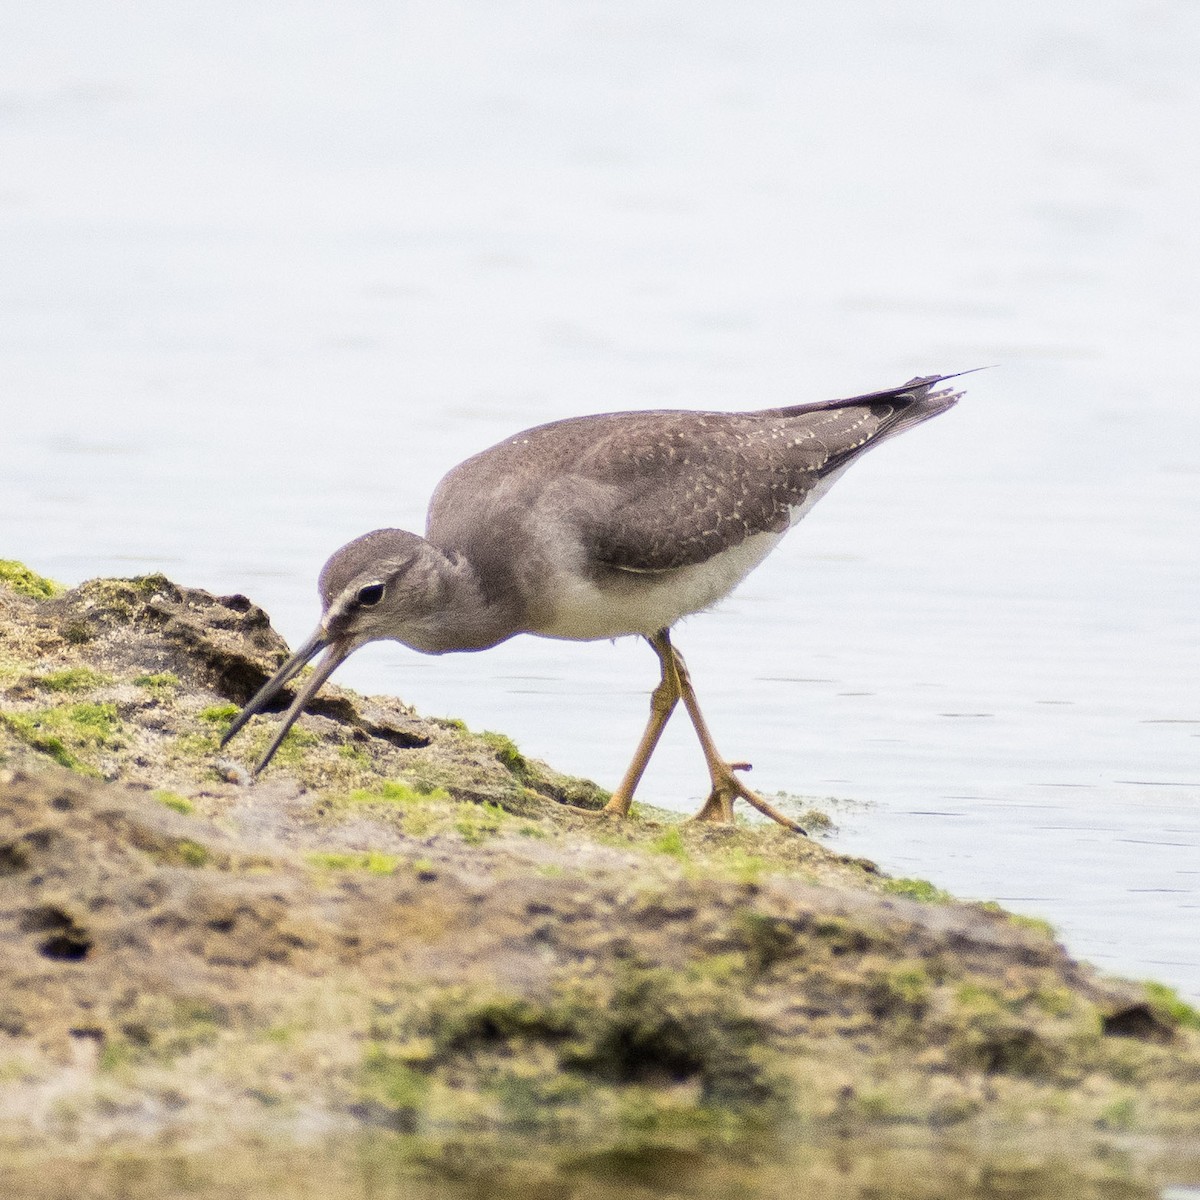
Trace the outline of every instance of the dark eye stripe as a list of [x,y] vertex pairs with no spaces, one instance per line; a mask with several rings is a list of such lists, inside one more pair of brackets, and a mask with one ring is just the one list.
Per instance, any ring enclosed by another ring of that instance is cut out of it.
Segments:
[[383,597],[385,589],[382,583],[372,583],[361,588],[356,597],[357,603],[361,606],[373,606],[379,603]]

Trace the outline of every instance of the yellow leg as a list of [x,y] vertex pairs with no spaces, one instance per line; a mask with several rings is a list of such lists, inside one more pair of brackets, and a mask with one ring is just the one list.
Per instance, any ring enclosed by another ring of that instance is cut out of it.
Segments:
[[740,781],[733,772],[750,769],[750,764],[742,762],[731,763],[724,760],[717,750],[702,714],[685,664],[679,652],[667,642],[673,658],[679,692],[697,735],[707,764],[712,784],[712,789],[705,803],[692,820],[731,824],[733,820],[733,803],[740,796],[756,809],[785,827],[806,836],[805,830],[795,821],[775,808]]
[[[705,803],[692,820],[728,823],[733,822],[733,803],[739,796],[763,814],[797,833],[807,836],[803,828],[743,784],[733,772],[750,769],[750,763],[725,761],[717,750],[702,714],[683,658],[671,643],[668,630],[664,629],[646,639],[660,660],[661,678],[651,697],[651,713],[633,758],[619,785],[600,813],[622,817],[628,815],[634,794],[665,727],[677,704],[682,699],[698,737],[709,771],[712,789]],[[594,813],[598,810],[579,810]]]
[[647,639],[660,661],[662,677],[651,698],[651,714],[629,767],[607,805],[601,811],[607,814],[623,817],[628,814],[634,793],[665,727],[681,696],[680,682],[674,653],[666,629]]

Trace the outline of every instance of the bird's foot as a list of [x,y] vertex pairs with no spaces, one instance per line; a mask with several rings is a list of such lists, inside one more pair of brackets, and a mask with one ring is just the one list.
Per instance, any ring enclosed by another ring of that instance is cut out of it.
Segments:
[[598,811],[599,815],[611,818],[622,819],[628,816],[632,803],[632,796],[624,797],[619,791],[613,793],[609,801]]
[[770,804],[742,782],[733,772],[751,770],[751,764],[742,762],[732,763],[719,762],[710,767],[713,787],[703,806],[690,820],[725,824],[731,824],[734,818],[733,807],[735,800],[740,797],[756,809],[785,827],[803,836],[809,836],[800,824]]
[[591,808],[563,803],[558,806],[569,812],[581,815],[599,818],[610,818],[621,819],[628,815],[629,805],[614,804],[611,799],[607,804],[599,808]]

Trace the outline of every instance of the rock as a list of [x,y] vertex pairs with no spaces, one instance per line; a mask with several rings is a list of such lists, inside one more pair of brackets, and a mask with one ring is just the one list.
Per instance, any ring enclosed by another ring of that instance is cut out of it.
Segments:
[[1072,959],[1044,928],[989,906],[957,903],[930,885],[888,880],[872,866],[770,825],[747,823],[719,833],[651,811],[617,824],[563,806],[603,804],[601,789],[525,758],[507,738],[420,717],[399,700],[337,690],[299,722],[260,783],[245,772],[272,726],[261,718],[222,756],[216,742],[231,715],[287,652],[263,611],[243,597],[217,597],[156,577],[93,581],[56,596],[0,592],[0,1115],[27,1157],[53,1155],[65,1102],[77,1146],[243,1145],[262,1135],[301,1137],[309,1127],[389,1129],[444,1164],[454,1139],[472,1139],[471,1169],[484,1179],[515,1155],[560,1183],[571,1162],[613,1163],[635,1143],[695,1156],[716,1142],[749,1146],[799,1126],[843,1138],[897,1124],[931,1144],[948,1130],[1047,1130],[1064,1140],[1107,1129],[1146,1138],[1200,1134],[1200,1017],[1166,989],[1109,981]]

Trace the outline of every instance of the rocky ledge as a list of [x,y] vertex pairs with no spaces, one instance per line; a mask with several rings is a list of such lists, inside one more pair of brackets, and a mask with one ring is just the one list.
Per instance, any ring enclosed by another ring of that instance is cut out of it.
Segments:
[[296,1144],[371,1128],[402,1140],[413,1160],[491,1176],[534,1158],[544,1183],[575,1164],[644,1154],[767,1153],[765,1146],[903,1130],[908,1138],[1128,1149],[1195,1146],[1200,1138],[1200,1017],[1166,987],[1110,980],[1071,958],[1046,926],[987,904],[960,903],[922,881],[898,880],[772,824],[697,825],[654,810],[620,823],[571,811],[604,803],[602,790],[525,758],[508,738],[422,717],[400,702],[328,686],[257,784],[246,773],[274,722],[256,718],[234,758],[216,748],[228,719],[283,660],[287,649],[261,610],[242,596],[215,597],[156,576],[91,581],[67,592],[11,562],[0,571],[0,1144],[14,1164],[163,1146],[230,1149],[259,1138]]

